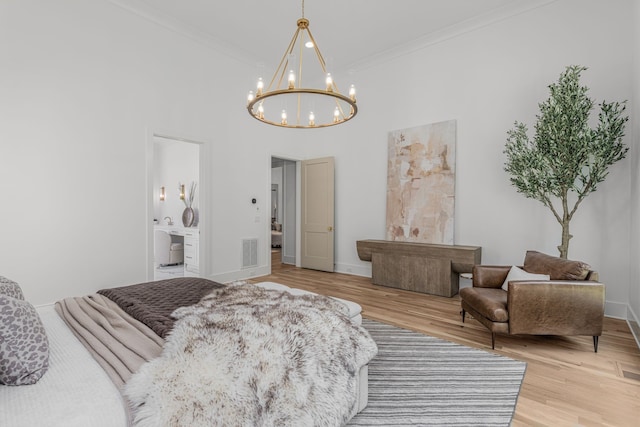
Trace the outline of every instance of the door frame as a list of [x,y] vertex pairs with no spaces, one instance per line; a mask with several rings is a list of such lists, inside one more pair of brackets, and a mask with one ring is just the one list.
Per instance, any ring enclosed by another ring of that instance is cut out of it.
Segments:
[[[272,177],[271,173],[272,165],[272,159],[275,158],[295,162],[296,166],[295,215],[296,224],[295,229],[296,236],[295,237],[295,266],[299,268],[301,255],[300,246],[301,241],[300,238],[300,224],[301,216],[300,212],[301,208],[301,171],[300,171],[302,159],[286,155],[271,153],[268,157],[268,162],[269,168],[268,181],[266,186],[267,192],[265,198],[265,200],[271,201],[271,193]],[[267,233],[266,256],[269,275],[272,271],[271,254],[271,223],[270,213],[267,218]]]

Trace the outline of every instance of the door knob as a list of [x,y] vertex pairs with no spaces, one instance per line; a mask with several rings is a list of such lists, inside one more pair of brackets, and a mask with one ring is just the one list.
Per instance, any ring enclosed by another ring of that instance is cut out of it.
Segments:
[[333,227],[331,226],[329,226],[328,229],[328,231],[333,231]]

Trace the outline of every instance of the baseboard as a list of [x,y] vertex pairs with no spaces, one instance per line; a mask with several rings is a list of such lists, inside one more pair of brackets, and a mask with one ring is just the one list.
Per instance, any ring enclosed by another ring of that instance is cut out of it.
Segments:
[[627,305],[624,303],[608,301],[605,301],[605,316],[625,320],[627,320]]
[[209,275],[208,279],[215,281],[219,283],[226,283],[238,280],[245,280],[250,279],[256,277],[265,276],[270,274],[269,267],[267,266],[259,266],[261,267],[256,267],[244,269],[224,273]]
[[334,266],[335,272],[340,273],[359,276],[372,278],[372,272],[371,265],[365,266],[356,265],[348,264],[335,264]]
[[626,319],[633,336],[639,349],[640,347],[640,322],[638,317],[631,307],[630,304],[627,308],[627,317]]

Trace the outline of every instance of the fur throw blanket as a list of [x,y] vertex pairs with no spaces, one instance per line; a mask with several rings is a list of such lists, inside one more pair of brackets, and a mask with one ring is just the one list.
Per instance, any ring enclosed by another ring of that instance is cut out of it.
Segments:
[[345,306],[330,298],[317,295],[292,295],[286,292],[268,290],[251,285],[240,285],[214,290],[197,304],[177,309],[173,314],[177,319],[167,339],[161,356],[143,365],[125,385],[125,394],[132,403],[135,426],[337,426],[345,424],[355,413],[358,370],[377,354],[377,346],[365,329],[351,322]]

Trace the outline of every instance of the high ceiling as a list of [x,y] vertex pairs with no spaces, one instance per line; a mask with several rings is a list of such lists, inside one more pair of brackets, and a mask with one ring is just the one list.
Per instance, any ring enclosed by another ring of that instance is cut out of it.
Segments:
[[[466,31],[545,4],[556,0],[305,0],[304,15],[310,22],[310,28],[324,56],[333,67],[343,69],[354,68],[378,57],[388,55],[450,35]],[[302,16],[302,0],[233,0],[224,2],[211,0],[110,0],[115,3],[154,21],[217,47],[244,61],[272,66],[280,60],[296,28],[296,20]]]

